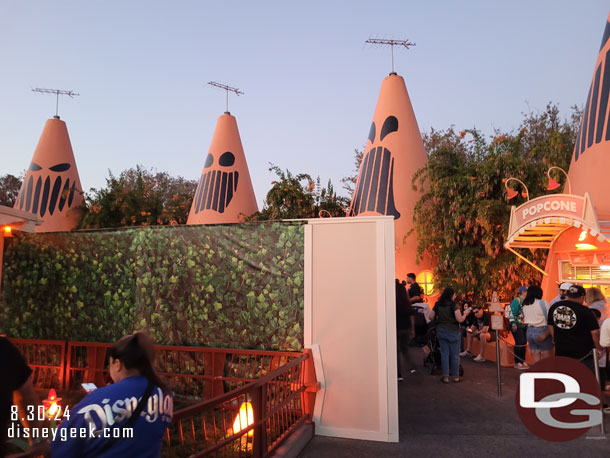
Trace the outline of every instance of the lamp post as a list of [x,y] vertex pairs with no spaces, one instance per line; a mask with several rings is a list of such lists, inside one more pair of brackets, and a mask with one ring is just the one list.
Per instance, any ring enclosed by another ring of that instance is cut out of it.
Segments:
[[566,183],[568,191],[568,194],[571,194],[571,185],[569,177],[566,171],[560,167],[556,166],[553,166],[548,169],[547,174],[549,180],[548,183],[547,190],[551,191],[557,189],[560,185],[561,184],[551,178],[550,172],[554,169],[561,171],[565,176],[566,178]]
[[525,195],[522,197],[527,197],[528,202],[530,197],[528,189],[526,185],[520,180],[516,178],[512,177],[511,177],[507,179],[506,178],[505,185],[507,192],[508,198],[509,200],[513,198],[518,195],[518,192],[508,187],[508,183],[511,181],[516,181],[522,185],[525,189]]

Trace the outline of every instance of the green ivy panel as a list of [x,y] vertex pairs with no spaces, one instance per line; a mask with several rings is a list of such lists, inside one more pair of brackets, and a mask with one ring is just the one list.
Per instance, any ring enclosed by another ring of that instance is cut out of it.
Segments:
[[148,328],[157,343],[298,351],[303,349],[304,231],[302,222],[264,222],[228,225],[149,227],[119,230],[37,234],[19,234],[5,242],[2,295],[0,306],[0,330],[11,337],[97,341],[113,341],[138,329]]

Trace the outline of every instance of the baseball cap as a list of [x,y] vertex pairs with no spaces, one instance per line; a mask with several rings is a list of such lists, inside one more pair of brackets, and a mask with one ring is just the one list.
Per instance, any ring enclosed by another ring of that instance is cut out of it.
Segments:
[[563,282],[559,287],[558,289],[566,291],[571,287],[573,286],[573,284],[569,282]]
[[582,286],[578,285],[574,285],[570,286],[566,293],[567,297],[572,298],[580,298],[586,295],[586,291]]
[[518,294],[522,294],[522,293],[527,291],[527,287],[525,286],[521,286],[518,290]]

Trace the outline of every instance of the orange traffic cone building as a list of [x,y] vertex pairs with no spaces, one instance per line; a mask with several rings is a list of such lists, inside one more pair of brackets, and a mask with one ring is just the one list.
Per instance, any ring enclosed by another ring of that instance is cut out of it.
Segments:
[[244,216],[248,216],[258,211],[257,205],[249,172],[235,117],[226,111],[218,120],[209,150],[189,214],[187,224],[233,223],[242,221]]
[[47,120],[25,177],[14,207],[36,215],[43,223],[36,227],[36,232],[45,232],[68,231],[76,227],[80,214],[79,207],[84,200],[82,189],[66,123],[57,117]]
[[392,215],[395,219],[395,261],[396,277],[404,280],[407,273],[413,272],[417,275],[432,268],[432,262],[428,259],[417,261],[417,238],[414,232],[407,236],[413,228],[413,210],[421,195],[411,189],[413,174],[427,164],[427,157],[417,122],[403,78],[393,72],[383,80],[357,180],[350,208],[351,216],[384,215]]
[[610,181],[608,177],[610,172],[610,15],[606,23],[592,77],[568,174],[568,180],[564,191],[573,196],[584,196],[591,209],[587,214],[588,218],[573,217],[568,220],[573,227],[568,227],[554,242],[549,251],[542,285],[546,298],[551,298],[557,294],[557,285],[565,281],[590,286],[599,286],[605,296],[610,295],[610,216]]
[[610,181],[608,177],[610,170],[610,116],[608,112],[610,88],[610,15],[605,28],[601,45],[594,68],[593,77],[585,103],[580,129],[577,139],[569,171],[572,194],[582,195],[587,191],[590,195],[598,213],[610,215]]

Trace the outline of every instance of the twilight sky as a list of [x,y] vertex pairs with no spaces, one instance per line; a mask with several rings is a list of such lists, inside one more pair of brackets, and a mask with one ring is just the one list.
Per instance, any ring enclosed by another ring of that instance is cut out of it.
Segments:
[[407,39],[418,44],[410,50],[395,49],[396,71],[405,78],[420,130],[476,127],[491,136],[494,128],[516,130],[524,112],[543,110],[548,101],[557,103],[566,118],[572,105],[584,105],[610,6],[607,1],[540,0],[491,2],[487,0],[422,2],[418,1],[207,1],[18,1],[0,0],[0,174],[21,174],[28,165],[46,120],[55,113],[55,96],[31,93],[33,87],[71,89],[82,96],[60,99],[59,114],[67,123],[83,188],[103,187],[109,169],[116,174],[137,164],[198,180],[218,116],[225,111],[225,93],[206,84],[210,79],[240,88],[246,95],[229,98],[229,110],[236,116],[259,207],[274,178],[268,170],[269,162],[296,173],[308,173],[341,188],[339,180],[353,172],[354,148],[361,148],[365,143],[382,79],[391,71],[390,50],[363,44],[368,37]]

